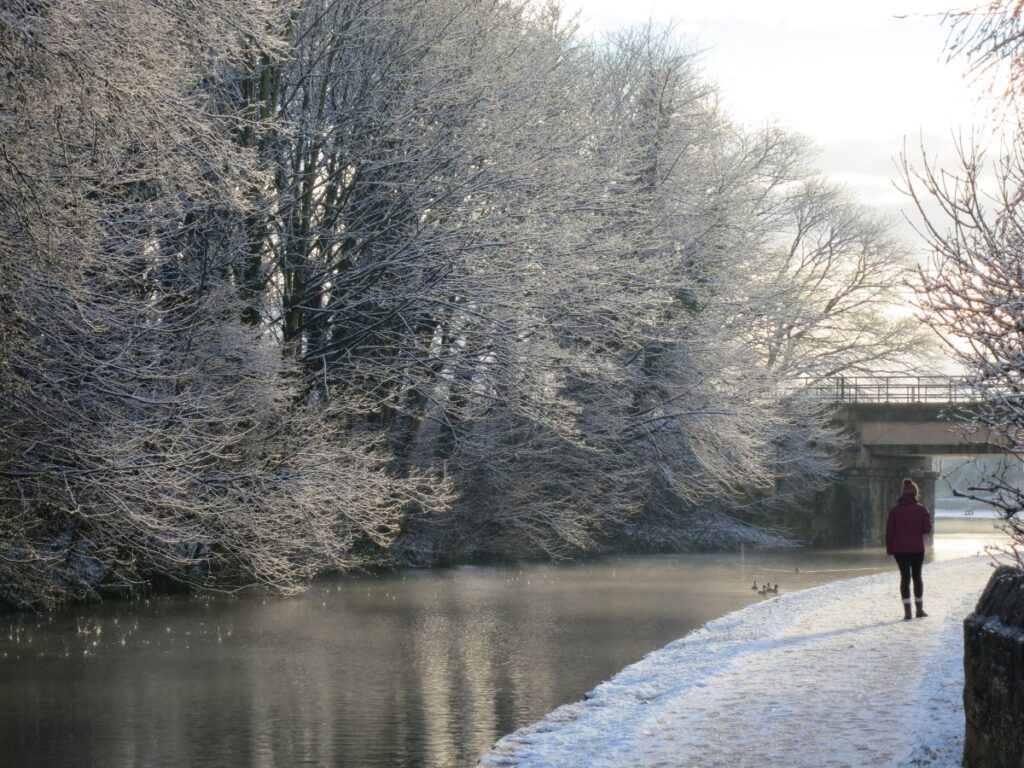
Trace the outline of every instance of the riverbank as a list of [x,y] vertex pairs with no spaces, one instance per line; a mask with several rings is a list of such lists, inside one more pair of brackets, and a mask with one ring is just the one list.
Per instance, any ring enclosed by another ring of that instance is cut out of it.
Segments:
[[755,604],[724,617],[644,658],[593,690],[584,701],[560,707],[540,721],[504,737],[480,760],[480,766],[599,767],[652,766],[959,766],[963,734],[962,693],[962,620],[973,608],[991,572],[989,557],[981,556],[931,564],[925,567],[925,605],[929,618],[904,623],[894,572],[840,581]]

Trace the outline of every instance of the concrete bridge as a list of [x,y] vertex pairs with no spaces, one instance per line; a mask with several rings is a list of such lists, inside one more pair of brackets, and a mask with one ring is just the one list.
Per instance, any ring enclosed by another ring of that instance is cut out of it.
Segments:
[[974,397],[962,379],[943,377],[861,377],[835,379],[812,385],[811,390],[824,401],[834,404],[833,420],[852,440],[843,456],[842,480],[819,497],[816,510],[801,528],[809,541],[822,546],[882,546],[887,515],[899,493],[901,479],[910,476],[921,487],[921,501],[934,513],[936,473],[932,471],[932,457],[946,455],[977,455],[1005,453],[998,436],[983,430],[969,430],[951,420],[955,411],[969,409]]

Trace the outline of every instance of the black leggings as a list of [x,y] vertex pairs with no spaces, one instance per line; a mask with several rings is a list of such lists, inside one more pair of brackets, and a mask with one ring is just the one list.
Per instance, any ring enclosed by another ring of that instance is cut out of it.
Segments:
[[921,600],[923,596],[922,568],[924,556],[924,551],[913,553],[895,553],[894,556],[898,565],[901,577],[900,584],[900,596],[907,601],[910,597],[910,580],[913,576],[914,595],[917,600]]

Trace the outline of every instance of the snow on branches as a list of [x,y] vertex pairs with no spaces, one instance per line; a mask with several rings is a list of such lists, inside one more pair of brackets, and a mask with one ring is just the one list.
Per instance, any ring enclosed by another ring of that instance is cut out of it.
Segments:
[[194,1],[49,2],[7,3],[0,11],[0,195],[6,215],[0,223],[0,600],[36,605],[157,578],[210,589],[262,583],[287,592],[323,568],[350,568],[383,557],[434,563],[489,555],[561,557],[591,548],[627,521],[655,517],[685,527],[704,515],[727,515],[790,482],[805,490],[828,479],[833,436],[814,405],[795,398],[785,383],[797,375],[825,375],[888,363],[913,347],[913,334],[881,313],[904,259],[888,228],[810,173],[805,143],[775,128],[749,133],[729,123],[688,49],[668,30],[642,26],[598,43],[582,43],[554,5],[460,0]]
[[[986,7],[949,15],[954,32],[950,44],[950,53],[966,55],[976,71],[1006,75],[1004,130],[996,157],[990,158],[976,146],[960,141],[958,169],[937,168],[927,162],[920,170],[904,157],[903,176],[907,191],[917,205],[922,232],[933,254],[931,269],[920,273],[917,288],[923,319],[942,335],[956,359],[963,365],[978,402],[962,410],[960,416],[968,429],[981,430],[1019,462],[1024,456],[1024,210],[1024,116],[1019,99],[1021,82],[1021,4],[995,1]],[[1018,515],[1024,508],[1024,490],[1003,470],[986,475],[969,494],[1000,509],[1018,564],[1023,563],[1024,523]]]

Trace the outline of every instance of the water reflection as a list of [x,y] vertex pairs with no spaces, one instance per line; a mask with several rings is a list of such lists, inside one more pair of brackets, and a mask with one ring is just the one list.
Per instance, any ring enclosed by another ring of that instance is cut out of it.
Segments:
[[[500,736],[573,699],[633,661],[715,617],[760,599],[750,588],[752,581],[779,583],[781,593],[893,566],[881,550],[804,551],[610,559],[588,564],[411,572],[372,579],[319,581],[307,595],[293,599],[158,599],[146,604],[113,604],[43,616],[0,617],[0,766],[469,766]],[[939,534],[934,553],[939,558],[969,554],[983,546],[984,535]]]

